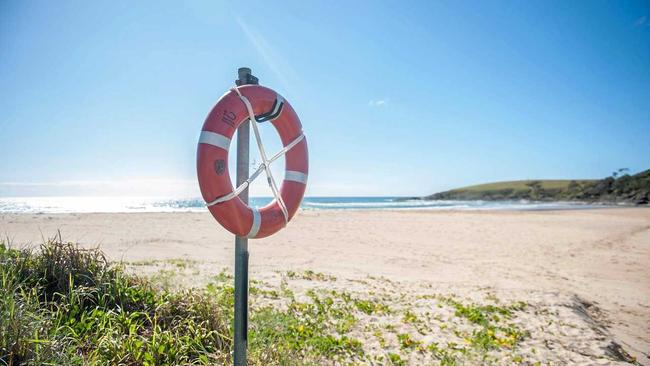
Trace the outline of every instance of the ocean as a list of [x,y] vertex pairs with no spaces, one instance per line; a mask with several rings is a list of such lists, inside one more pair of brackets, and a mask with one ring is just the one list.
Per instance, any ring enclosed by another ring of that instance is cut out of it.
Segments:
[[[131,197],[95,197],[78,196],[74,197],[10,197],[0,198],[0,213],[76,213],[149,212],[202,212],[207,210],[202,199],[198,198]],[[448,200],[428,201],[395,197],[305,197],[300,208],[307,210],[457,210],[547,210],[601,208],[610,206],[568,202],[495,201],[458,201]],[[251,206],[262,207],[271,201],[271,197],[255,197],[251,199]]]

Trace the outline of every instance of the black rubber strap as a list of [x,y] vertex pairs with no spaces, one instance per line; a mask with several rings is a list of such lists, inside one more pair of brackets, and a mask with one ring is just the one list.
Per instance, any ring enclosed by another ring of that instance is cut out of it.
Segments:
[[278,99],[276,99],[273,104],[269,112],[268,112],[258,115],[255,116],[257,123],[261,123],[275,119],[279,116],[282,111],[285,102],[281,102],[279,107],[276,113],[272,113],[276,108],[277,102],[278,104]]

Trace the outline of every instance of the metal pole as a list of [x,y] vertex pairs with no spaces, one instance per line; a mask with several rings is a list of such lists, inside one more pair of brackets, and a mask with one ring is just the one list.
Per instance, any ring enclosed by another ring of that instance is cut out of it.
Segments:
[[[248,246],[248,237],[235,236],[235,268],[234,289],[235,293],[234,306],[234,366],[246,366],[248,315],[248,261],[249,257]],[[248,119],[239,126],[237,133],[237,178],[236,186],[241,185],[249,176],[249,145],[250,127]],[[238,80],[236,80],[236,85],[258,84],[258,79],[251,74],[251,69],[242,67],[238,69]],[[248,203],[248,188],[238,195],[244,203]]]

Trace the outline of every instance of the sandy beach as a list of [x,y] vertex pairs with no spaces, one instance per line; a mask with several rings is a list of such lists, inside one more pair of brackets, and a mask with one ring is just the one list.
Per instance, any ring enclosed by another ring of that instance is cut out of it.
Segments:
[[[526,302],[531,307],[519,319],[532,336],[521,346],[524,351],[534,348],[532,357],[552,364],[617,364],[617,345],[635,357],[639,363],[650,366],[650,209],[632,208],[552,211],[301,211],[287,229],[270,238],[251,241],[251,278],[278,282],[278,273],[313,271],[342,279],[327,286],[363,289],[365,278],[383,278],[410,296],[427,293],[452,294],[467,298],[496,297]],[[196,270],[184,277],[186,284],[199,285],[224,269],[231,271],[234,257],[233,236],[218,226],[208,213],[117,213],[109,214],[0,214],[0,232],[14,246],[37,245],[60,230],[64,240],[75,241],[86,247],[99,246],[112,260],[143,264],[182,259],[195,263]],[[538,324],[547,310],[549,319],[573,325],[555,334]],[[410,364],[417,364],[417,356],[412,357]]]

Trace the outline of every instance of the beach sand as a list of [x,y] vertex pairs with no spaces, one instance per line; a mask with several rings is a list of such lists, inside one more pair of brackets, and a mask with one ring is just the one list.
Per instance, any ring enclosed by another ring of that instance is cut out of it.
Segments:
[[[481,301],[495,297],[508,301],[522,301],[530,306],[514,319],[531,334],[519,347],[526,360],[557,364],[618,364],[618,344],[644,365],[650,365],[650,208],[610,208],[585,210],[512,212],[500,211],[301,211],[285,230],[270,238],[249,241],[251,277],[266,280],[270,285],[279,281],[279,273],[313,271],[327,274],[341,280],[326,282],[295,280],[295,286],[303,288],[328,286],[375,294],[382,278],[385,282],[384,291],[405,293],[402,297],[425,313],[430,303],[417,304],[418,299],[434,298],[437,294]],[[36,245],[60,230],[65,241],[76,241],[87,247],[98,246],[113,260],[144,264],[178,260],[194,263],[197,269],[185,276],[186,284],[199,285],[223,269],[232,270],[234,255],[234,237],[219,227],[208,213],[127,213],[119,214],[0,214],[0,232],[15,246]],[[418,355],[408,357],[409,364],[419,364]],[[393,301],[390,305],[398,309],[401,305]],[[413,333],[425,341],[427,335]]]

